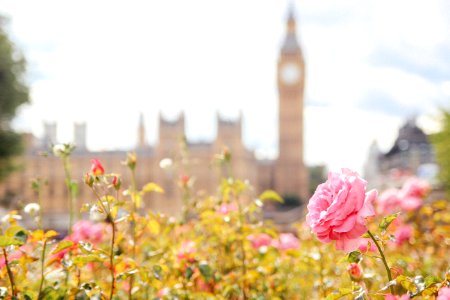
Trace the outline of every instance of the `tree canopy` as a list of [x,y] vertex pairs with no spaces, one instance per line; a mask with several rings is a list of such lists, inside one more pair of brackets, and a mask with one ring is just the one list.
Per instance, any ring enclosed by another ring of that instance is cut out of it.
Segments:
[[437,133],[432,136],[432,141],[434,145],[436,156],[437,163],[439,164],[440,169],[439,174],[439,178],[444,188],[450,197],[450,110],[442,111],[442,126],[441,131]]
[[11,128],[11,122],[14,117],[19,106],[29,102],[29,90],[25,81],[26,63],[24,57],[11,40],[8,35],[5,29],[6,20],[0,16],[0,180],[12,171],[14,166],[11,160],[15,155],[20,154],[22,147],[22,139],[20,135],[14,132]]

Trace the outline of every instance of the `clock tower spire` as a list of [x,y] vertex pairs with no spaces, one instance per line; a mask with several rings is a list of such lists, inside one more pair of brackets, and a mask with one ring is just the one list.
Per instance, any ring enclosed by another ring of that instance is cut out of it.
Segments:
[[305,202],[308,197],[308,172],[303,160],[303,127],[304,122],[303,118],[304,96],[305,68],[303,55],[296,34],[296,21],[293,7],[291,6],[288,13],[286,33],[280,52],[277,69],[277,77],[279,101],[279,155],[276,167],[275,183],[277,191],[286,197],[300,199]]

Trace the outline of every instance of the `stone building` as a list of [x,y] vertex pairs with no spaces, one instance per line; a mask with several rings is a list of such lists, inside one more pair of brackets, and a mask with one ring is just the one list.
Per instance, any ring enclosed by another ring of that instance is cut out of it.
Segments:
[[[183,113],[174,121],[167,120],[160,114],[159,119],[159,138],[156,145],[147,145],[143,116],[141,115],[137,132],[138,143],[135,149],[129,149],[136,152],[138,158],[137,177],[137,185],[141,186],[148,182],[156,182],[164,188],[165,194],[151,195],[146,200],[146,207],[169,214],[178,214],[181,208],[180,190],[177,185],[180,174],[187,174],[195,179],[195,189],[214,193],[220,181],[220,171],[211,167],[212,158],[226,147],[230,150],[232,157],[231,163],[234,177],[249,180],[254,188],[255,194],[269,188],[275,190],[282,196],[296,197],[304,201],[308,198],[308,172],[303,160],[303,117],[305,74],[305,64],[302,53],[296,34],[296,21],[292,11],[288,14],[286,34],[279,53],[277,75],[279,110],[279,157],[274,160],[258,161],[252,151],[245,147],[242,140],[242,115],[236,120],[225,120],[218,114],[217,119],[217,134],[215,140],[209,143],[192,143],[185,140],[185,118]],[[50,144],[56,142],[56,123],[46,123],[44,127],[44,137],[38,142],[27,134],[27,150],[22,159],[23,170],[14,174],[0,186],[0,198],[8,198],[13,205],[18,201],[25,203],[36,201],[36,196],[30,187],[30,179],[38,177],[48,180],[48,185],[43,190],[44,210],[47,214],[45,222],[50,226],[63,226],[67,220],[68,209],[66,188],[64,182],[64,171],[59,158],[39,155],[42,150],[46,150]],[[86,143],[86,124],[76,124],[74,131],[74,142],[78,145],[71,158],[72,177],[79,180],[90,168],[92,157],[100,160],[108,172],[116,172],[122,174],[125,187],[129,184],[129,172],[121,163],[126,157],[127,151],[113,151],[93,152],[88,149]],[[171,170],[164,170],[159,166],[162,159],[169,158],[178,163],[183,150],[187,153],[188,160]],[[92,193],[80,182],[79,202],[92,201]]]
[[408,119],[399,130],[397,138],[391,148],[385,153],[381,152],[378,147],[376,141],[371,145],[367,161],[365,167],[365,177],[373,186],[382,187],[395,186],[403,177],[413,176],[418,176],[431,181],[438,170],[435,161],[434,150],[428,139],[428,136],[416,124],[415,119]]

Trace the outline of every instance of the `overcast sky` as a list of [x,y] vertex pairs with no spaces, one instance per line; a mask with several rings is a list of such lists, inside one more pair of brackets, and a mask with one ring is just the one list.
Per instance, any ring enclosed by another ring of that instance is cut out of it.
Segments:
[[[216,110],[228,118],[235,118],[241,109],[244,116],[244,139],[248,148],[257,150],[258,154],[273,156],[277,151],[277,106],[276,63],[285,31],[285,23],[289,2],[277,0],[190,0],[143,1],[79,0],[75,1],[47,0],[0,0],[0,13],[10,18],[7,30],[28,61],[32,103],[21,110],[14,124],[17,129],[42,135],[42,121],[57,121],[59,142],[72,141],[74,122],[87,121],[89,149],[130,149],[136,144],[139,112],[144,114],[149,143],[157,140],[157,115],[160,110],[169,118],[174,118],[182,110],[186,111],[187,135],[190,141],[209,141],[214,139]],[[361,171],[370,143],[376,139],[384,151],[391,145],[399,127],[407,117],[417,115],[421,125],[430,130],[436,128],[432,121],[440,106],[448,106],[450,95],[450,1],[372,0],[367,1],[303,0],[294,2],[298,23],[298,37],[303,49],[306,63],[305,158],[308,164],[326,163],[331,169],[349,167]]]

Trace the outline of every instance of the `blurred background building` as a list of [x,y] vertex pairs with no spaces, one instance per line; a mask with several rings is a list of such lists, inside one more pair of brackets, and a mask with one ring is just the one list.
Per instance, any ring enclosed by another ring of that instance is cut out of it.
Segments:
[[[308,171],[303,160],[304,153],[303,149],[304,115],[305,64],[302,51],[297,38],[295,17],[292,8],[287,17],[285,37],[280,50],[277,68],[278,103],[279,155],[275,160],[260,160],[244,145],[242,137],[242,114],[236,119],[226,119],[217,114],[217,131],[215,140],[209,143],[194,143],[186,140],[185,117],[182,112],[175,120],[168,120],[159,114],[159,137],[156,145],[149,145],[146,140],[146,129],[143,115],[140,116],[136,134],[138,142],[134,150],[138,156],[137,183],[139,187],[149,182],[155,182],[164,188],[165,194],[151,195],[145,207],[174,216],[181,211],[182,204],[178,180],[179,175],[189,175],[195,182],[195,189],[214,193],[221,178],[220,169],[214,170],[212,163],[214,156],[228,148],[232,156],[231,167],[234,177],[249,180],[253,186],[255,194],[273,188],[291,204],[297,205],[307,200],[310,192]],[[14,174],[0,185],[0,197],[4,206],[14,207],[18,202],[25,203],[36,201],[36,196],[30,187],[30,183],[33,178],[39,177],[47,181],[48,185],[43,188],[43,208],[47,215],[45,219],[46,225],[64,229],[68,214],[67,192],[64,181],[64,170],[59,158],[41,155],[53,144],[57,144],[57,124],[45,122],[42,139],[37,139],[30,134],[25,135],[27,149],[22,162],[23,170]],[[90,169],[90,159],[96,158],[104,165],[107,172],[116,172],[123,175],[124,186],[128,186],[130,178],[127,169],[121,163],[126,157],[127,151],[91,151],[87,148],[86,141],[88,130],[86,123],[75,123],[73,140],[77,148],[70,158],[73,177],[78,180]],[[91,200],[93,196],[88,188],[80,184],[79,197],[81,203]],[[301,210],[297,208],[289,213],[289,218],[283,221],[290,222],[297,220],[301,215]],[[168,168],[160,168],[160,162],[167,158],[171,159],[175,165]],[[269,213],[268,217],[277,219],[277,216]],[[110,133],[110,138],[114,139],[114,133]]]

